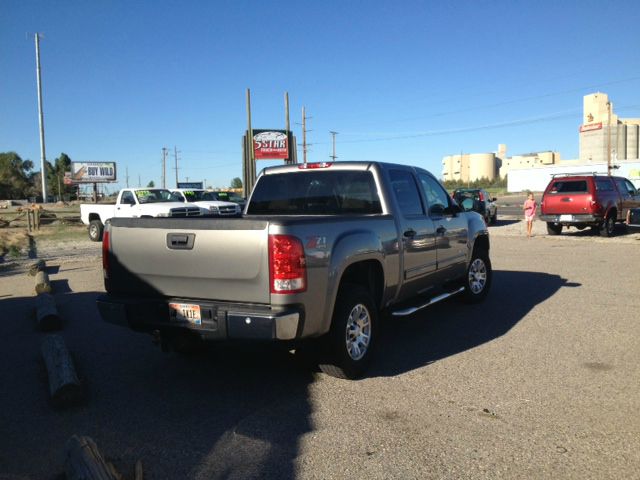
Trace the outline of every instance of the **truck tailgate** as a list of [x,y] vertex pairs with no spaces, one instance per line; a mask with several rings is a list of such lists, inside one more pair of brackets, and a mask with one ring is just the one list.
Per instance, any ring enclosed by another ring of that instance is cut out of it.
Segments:
[[268,303],[270,298],[268,256],[268,221],[243,219],[173,219],[151,218],[147,219],[113,219],[110,228],[110,245],[112,256],[108,291],[112,293],[140,294],[155,296],[202,299],[248,303]]
[[592,196],[587,193],[552,193],[544,195],[544,204],[541,212],[548,215],[553,214],[585,214],[592,213],[593,209],[591,202]]

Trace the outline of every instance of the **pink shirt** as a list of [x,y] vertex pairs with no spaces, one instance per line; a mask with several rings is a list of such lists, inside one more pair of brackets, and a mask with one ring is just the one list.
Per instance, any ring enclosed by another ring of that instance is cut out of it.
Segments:
[[535,215],[537,207],[537,204],[535,200],[527,199],[524,204],[524,211],[525,215],[530,217]]

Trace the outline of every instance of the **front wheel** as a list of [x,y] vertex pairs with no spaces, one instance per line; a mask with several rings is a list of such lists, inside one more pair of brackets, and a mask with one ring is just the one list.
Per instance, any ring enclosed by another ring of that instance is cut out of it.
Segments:
[[561,232],[563,227],[562,224],[553,223],[551,222],[547,222],[547,231],[549,235],[559,235]]
[[366,369],[370,361],[377,331],[378,312],[374,302],[369,292],[361,286],[345,284],[341,286],[335,305],[330,331],[322,340],[321,356],[319,364],[320,370],[331,376],[344,379],[354,379],[360,377]]
[[100,220],[92,220],[89,225],[88,230],[89,237],[91,241],[97,242],[102,240],[104,226]]
[[488,252],[481,249],[474,249],[472,258],[467,268],[467,272],[465,277],[464,286],[463,298],[466,303],[477,303],[482,301],[487,295],[491,284],[492,276],[492,268]]

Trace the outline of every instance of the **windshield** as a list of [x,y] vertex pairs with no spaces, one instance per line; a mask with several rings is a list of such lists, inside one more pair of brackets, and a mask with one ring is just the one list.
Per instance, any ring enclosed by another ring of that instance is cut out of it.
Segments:
[[150,203],[167,202],[180,202],[181,200],[174,197],[170,191],[165,189],[150,189],[148,190],[136,190],[135,194],[140,204]]
[[243,202],[244,198],[232,192],[217,191],[219,192],[207,192],[206,195],[208,200],[214,200],[232,202]]
[[312,171],[294,174],[282,174],[264,175],[257,183],[249,204],[248,214],[309,215],[348,214],[374,214],[381,213],[381,206],[375,183],[371,172],[335,170],[337,171]]
[[192,190],[194,191],[181,191],[184,196],[187,202],[193,202],[205,200],[211,200],[211,199],[207,197],[208,192],[202,191]]

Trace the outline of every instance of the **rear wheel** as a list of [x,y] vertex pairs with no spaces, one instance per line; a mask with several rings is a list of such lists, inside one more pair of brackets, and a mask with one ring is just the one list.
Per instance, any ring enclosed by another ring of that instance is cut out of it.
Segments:
[[463,298],[466,303],[477,303],[483,300],[487,295],[491,284],[492,276],[492,268],[487,250],[476,248],[474,250],[472,258],[467,268],[467,272],[465,277]]
[[97,242],[102,240],[103,233],[104,227],[100,220],[92,220],[89,225],[88,230],[89,237],[92,241]]
[[378,319],[378,312],[374,302],[369,292],[361,286],[349,284],[341,285],[336,302],[330,331],[322,340],[319,367],[325,373],[331,376],[346,379],[355,379],[362,375],[370,362],[375,338]]
[[553,223],[551,222],[547,222],[547,231],[549,235],[559,235],[561,232],[563,227],[562,224]]
[[497,209],[496,211],[492,217],[491,218],[490,222],[493,226],[494,225],[497,223]]
[[600,235],[603,237],[612,237],[615,232],[615,212],[611,212],[605,219],[603,223],[600,228]]

